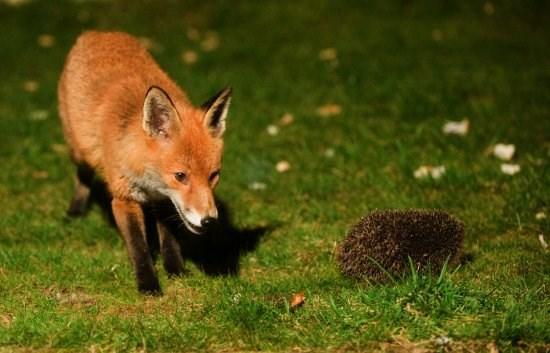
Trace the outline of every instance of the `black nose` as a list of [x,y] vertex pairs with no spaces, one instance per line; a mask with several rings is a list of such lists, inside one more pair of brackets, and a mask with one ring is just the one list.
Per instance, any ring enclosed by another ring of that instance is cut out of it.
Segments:
[[206,217],[201,220],[201,226],[206,228],[210,227],[215,223],[216,219],[212,217]]

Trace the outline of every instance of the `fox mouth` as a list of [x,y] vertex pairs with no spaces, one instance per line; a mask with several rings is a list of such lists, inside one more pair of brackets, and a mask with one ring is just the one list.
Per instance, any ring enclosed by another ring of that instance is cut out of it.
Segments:
[[175,207],[180,218],[183,222],[187,229],[191,232],[198,235],[205,233],[205,229],[202,227],[196,226],[189,221],[185,215],[181,210],[178,205],[174,202],[173,201],[174,207]]

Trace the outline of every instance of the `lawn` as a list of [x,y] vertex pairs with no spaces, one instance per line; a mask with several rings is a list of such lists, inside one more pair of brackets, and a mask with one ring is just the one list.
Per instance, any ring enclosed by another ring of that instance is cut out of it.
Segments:
[[[282,351],[483,352],[511,351],[550,352],[550,249],[545,249],[539,235],[550,244],[550,6],[544,1],[469,1],[452,3],[435,1],[109,1],[31,1],[15,6],[0,0],[0,199],[5,206],[0,212],[0,352],[69,352]],[[210,238],[189,240],[185,277],[170,280],[159,265],[163,297],[139,296],[123,242],[98,204],[83,219],[66,219],[65,212],[72,194],[74,169],[68,155],[57,116],[56,84],[67,53],[79,33],[86,29],[121,30],[142,38],[160,64],[186,91],[193,102],[200,104],[225,85],[232,85],[235,94],[228,119],[223,174],[217,194],[229,212],[234,230]],[[464,263],[435,277],[411,276],[384,284],[359,283],[341,276],[336,261],[337,246],[351,226],[373,209],[426,208],[445,209],[465,222]],[[502,173],[501,162],[490,153],[495,143],[515,144],[516,152],[511,162],[522,168],[515,176]],[[443,134],[445,122],[469,119],[469,132],[463,136]],[[413,177],[420,165],[445,166],[445,173],[438,179]],[[306,303],[293,311],[290,304],[294,294],[304,292]],[[288,161],[290,169],[282,174],[275,169],[278,162]],[[280,122],[283,115],[292,114],[293,121]]]

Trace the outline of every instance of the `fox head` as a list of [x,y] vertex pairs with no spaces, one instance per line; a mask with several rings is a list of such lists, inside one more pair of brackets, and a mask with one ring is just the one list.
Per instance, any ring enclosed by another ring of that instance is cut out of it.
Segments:
[[223,143],[222,139],[226,124],[226,119],[232,93],[231,88],[225,88],[198,108],[187,105],[175,105],[165,91],[157,87],[150,87],[144,100],[142,125],[147,137],[148,150],[155,155],[150,157],[146,173],[153,174],[149,182],[151,191],[163,195],[171,200],[185,226],[192,232],[198,234],[203,233],[218,217],[213,192],[219,181],[222,158]]

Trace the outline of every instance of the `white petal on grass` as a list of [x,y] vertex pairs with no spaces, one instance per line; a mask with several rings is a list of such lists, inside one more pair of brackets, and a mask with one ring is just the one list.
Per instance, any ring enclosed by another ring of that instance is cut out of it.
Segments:
[[444,134],[452,134],[461,136],[465,136],[468,133],[469,129],[469,121],[468,119],[464,119],[461,121],[450,121],[445,124],[444,125],[442,129],[442,130]]
[[289,171],[291,167],[290,163],[288,161],[282,160],[277,163],[275,167],[277,172],[282,173]]
[[37,41],[39,46],[43,48],[50,48],[54,46],[55,44],[55,38],[53,35],[47,34],[42,34],[38,37]]
[[543,234],[539,234],[538,238],[541,245],[545,250],[548,249],[548,245],[547,242],[546,242]]
[[423,165],[421,166],[415,170],[413,174],[416,179],[424,179],[430,177],[435,180],[439,179],[445,174],[446,170],[445,166],[439,166]]
[[515,145],[511,144],[503,144],[499,143],[494,146],[493,151],[493,155],[498,158],[505,161],[508,161],[512,159],[514,155],[515,151]]
[[49,112],[46,110],[34,110],[36,111],[32,111],[30,115],[30,119],[34,121],[41,121],[46,120],[49,116]]
[[267,132],[270,136],[274,136],[278,135],[279,131],[279,128],[275,125],[269,125],[266,129]]
[[547,218],[546,214],[542,211],[536,213],[535,218],[537,220],[542,220]]
[[264,190],[268,187],[267,186],[265,183],[259,182],[253,182],[249,184],[248,187],[250,190],[259,191]]
[[324,156],[328,158],[333,158],[335,155],[335,150],[332,148],[326,148],[324,152]]
[[502,163],[500,167],[502,173],[509,175],[514,175],[520,172],[521,168],[520,165],[516,164],[514,164]]

